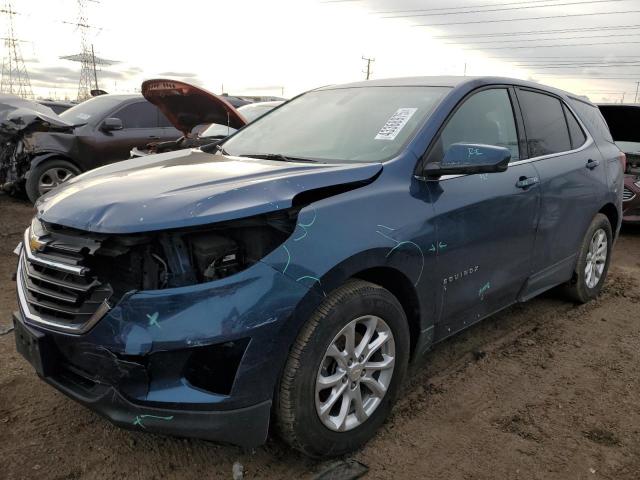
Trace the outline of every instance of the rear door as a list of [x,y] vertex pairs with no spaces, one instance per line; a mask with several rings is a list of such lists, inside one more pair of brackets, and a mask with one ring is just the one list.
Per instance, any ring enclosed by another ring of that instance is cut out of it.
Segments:
[[436,326],[436,338],[442,338],[514,302],[531,270],[531,253],[534,243],[539,203],[539,193],[536,170],[523,157],[518,131],[520,130],[514,111],[513,95],[508,87],[492,87],[473,94],[464,101],[447,122],[429,155],[428,161],[439,161],[449,145],[457,142],[485,144],[505,147],[511,150],[511,164],[505,172],[473,175],[444,176],[437,181],[429,182],[431,197],[436,214],[435,219],[438,242],[430,247],[437,251],[437,265],[439,280],[439,320]]
[[606,184],[605,166],[598,149],[573,112],[560,98],[545,92],[526,88],[517,88],[517,95],[524,121],[529,158],[539,175],[541,198],[540,220],[533,255],[534,259],[533,268],[534,272],[523,295],[523,299],[529,298],[544,290],[570,279],[574,269],[578,250],[587,229],[597,211],[599,196]]

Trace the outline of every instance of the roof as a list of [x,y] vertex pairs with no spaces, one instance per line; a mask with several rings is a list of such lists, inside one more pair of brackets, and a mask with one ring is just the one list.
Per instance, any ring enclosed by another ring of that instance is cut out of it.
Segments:
[[407,77],[380,79],[362,81],[338,85],[330,85],[318,88],[318,90],[327,90],[341,88],[378,87],[401,86],[424,86],[435,87],[437,86],[454,88],[467,84],[471,84],[475,87],[486,85],[499,84],[506,84],[534,88],[551,92],[563,96],[568,96],[587,103],[591,102],[574,94],[552,87],[534,82],[519,79],[504,77],[482,76],[421,76],[417,77]]

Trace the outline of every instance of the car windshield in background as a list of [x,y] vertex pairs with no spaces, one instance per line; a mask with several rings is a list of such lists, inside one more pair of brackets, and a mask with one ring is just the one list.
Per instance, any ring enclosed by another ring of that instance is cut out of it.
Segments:
[[307,93],[284,105],[267,116],[253,123],[225,142],[224,149],[230,155],[277,154],[295,158],[307,158],[322,161],[367,162],[378,162],[391,158],[399,153],[406,141],[410,139],[438,102],[451,89],[447,87],[432,87],[401,86],[397,87],[361,87],[320,90]]
[[238,110],[248,122],[252,122],[263,115],[267,113],[274,108],[279,104],[269,102],[265,105],[260,103],[256,104],[251,104],[240,107]]
[[91,117],[92,117],[116,106],[123,100],[121,99],[106,95],[92,98],[81,103],[63,112],[59,116],[68,122],[75,125],[76,124],[87,123]]
[[[260,103],[244,105],[238,108],[238,110],[247,121],[249,123],[264,115],[282,103],[281,101],[274,101],[272,102],[260,102]],[[214,123],[209,126],[198,136],[203,137],[214,137],[223,138],[232,134],[237,130],[228,126]]]

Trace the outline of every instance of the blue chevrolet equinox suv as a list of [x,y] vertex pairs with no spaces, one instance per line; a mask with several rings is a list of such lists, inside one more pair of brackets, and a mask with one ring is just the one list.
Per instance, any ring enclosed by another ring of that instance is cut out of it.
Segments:
[[613,143],[598,109],[587,100],[538,84],[505,78],[427,77],[380,80],[319,88],[296,97],[218,144],[124,161],[85,173],[45,195],[37,205],[37,213],[18,248],[17,289],[20,310],[14,314],[17,348],[46,382],[122,427],[255,446],[266,441],[270,424],[288,444],[312,456],[337,455],[356,449],[373,436],[388,415],[400,391],[408,365],[437,342],[510,305],[560,285],[574,302],[589,302],[603,287],[620,222],[625,157]]

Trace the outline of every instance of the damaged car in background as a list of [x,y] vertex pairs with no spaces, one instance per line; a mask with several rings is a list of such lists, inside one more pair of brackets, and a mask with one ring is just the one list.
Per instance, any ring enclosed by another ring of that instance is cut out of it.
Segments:
[[640,104],[600,104],[599,108],[610,130],[612,139],[616,144],[626,155],[626,165],[623,195],[623,223],[640,223]]
[[181,137],[171,141],[150,143],[144,148],[132,148],[130,158],[140,157],[153,153],[162,153],[187,148],[193,148],[216,142],[230,135],[250,122],[265,114],[277,106],[281,105],[284,101],[275,101],[251,103],[241,98],[225,95],[219,96],[199,87],[183,82],[167,79],[153,79],[142,82],[141,93],[151,103],[157,106],[175,128],[184,133]]
[[563,91],[509,78],[421,77],[369,81],[325,87],[302,94],[217,144],[157,154],[108,165],[76,177],[37,200],[36,215],[16,251],[19,257],[16,276],[19,310],[13,314],[16,348],[46,382],[124,428],[217,440],[253,448],[266,440],[271,425],[289,445],[311,456],[341,455],[358,448],[371,438],[386,419],[399,395],[409,363],[418,360],[432,345],[513,304],[526,301],[559,285],[573,302],[584,303],[596,298],[603,287],[621,217],[624,154],[607,140],[608,130],[596,106]]
[[176,138],[179,133],[156,107],[148,102],[140,95],[121,95],[107,94],[92,98],[72,107],[57,115],[48,107],[13,96],[5,95],[0,98],[0,140],[2,144],[0,155],[0,186],[11,193],[24,191],[32,202],[45,193],[81,173],[103,165],[128,158],[131,147],[144,145],[153,140],[162,141]]

